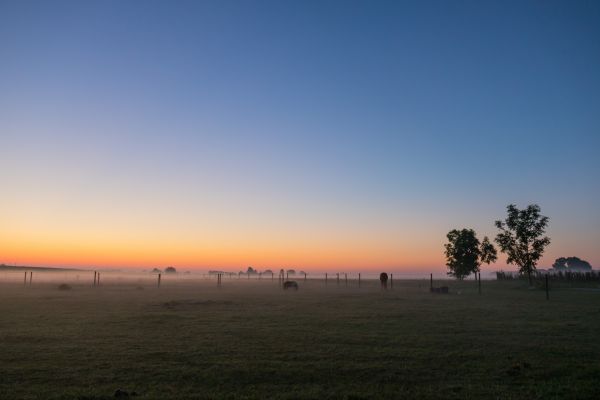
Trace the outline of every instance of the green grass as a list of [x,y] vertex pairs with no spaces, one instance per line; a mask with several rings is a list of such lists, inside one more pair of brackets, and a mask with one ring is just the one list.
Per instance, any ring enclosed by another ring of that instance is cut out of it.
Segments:
[[225,279],[221,290],[212,282],[176,282],[169,278],[160,289],[148,283],[143,290],[136,289],[137,283],[122,283],[93,288],[68,282],[73,289],[58,291],[58,284],[40,283],[27,288],[17,284],[0,284],[0,399],[109,399],[117,388],[140,393],[138,399],[267,398],[348,398],[414,398],[589,399],[600,398],[600,291],[564,289],[553,290],[548,302],[543,291],[529,289],[520,282],[483,282],[483,294],[478,296],[475,282],[449,282],[452,295],[429,294],[427,281],[395,281],[394,289],[382,293],[373,281],[359,289],[353,281],[348,288],[318,281],[302,282],[299,292],[282,292],[274,281],[250,282]]

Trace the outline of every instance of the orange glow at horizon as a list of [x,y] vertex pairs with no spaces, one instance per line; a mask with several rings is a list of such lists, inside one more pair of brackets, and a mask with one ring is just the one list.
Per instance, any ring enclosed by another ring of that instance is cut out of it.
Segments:
[[271,246],[259,243],[225,243],[218,245],[211,243],[203,246],[183,242],[179,243],[155,241],[122,243],[107,241],[64,240],[64,238],[43,240],[14,240],[14,238],[3,238],[0,250],[2,255],[1,263],[38,266],[92,267],[143,268],[169,265],[190,269],[221,268],[245,269],[248,265],[259,268],[270,268],[291,267],[307,270],[336,269],[348,270],[390,268],[414,270],[435,265],[444,266],[441,257],[424,260],[420,249],[410,253],[397,254],[398,249],[384,249],[376,247],[371,243],[350,243],[342,247],[334,247],[327,244],[303,243],[275,243]]

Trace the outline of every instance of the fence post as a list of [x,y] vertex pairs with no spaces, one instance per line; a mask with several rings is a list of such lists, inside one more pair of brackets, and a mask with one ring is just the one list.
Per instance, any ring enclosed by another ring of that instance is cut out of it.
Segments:
[[433,275],[431,272],[430,277],[430,291],[434,290],[433,289]]
[[390,273],[390,286],[392,290],[393,288],[393,275],[394,274]]
[[327,285],[328,281],[328,275],[329,274],[325,273],[325,285]]
[[27,271],[25,271],[24,274],[24,287],[27,283]]
[[33,284],[32,283],[32,273],[34,272],[30,271],[29,285]]
[[157,283],[157,287],[160,288],[161,282],[161,273],[158,274]]
[[336,278],[337,276],[336,282],[337,280],[337,284],[339,287],[339,273],[336,273]]
[[304,281],[308,280],[307,279],[307,275],[308,274],[304,273]]
[[545,277],[545,284],[546,296],[546,300],[549,300],[549,287],[548,278],[548,274],[546,274]]
[[274,279],[274,274],[275,273],[271,272],[272,278],[272,282]]
[[349,285],[348,284],[347,273],[345,273],[345,286]]
[[358,276],[358,286],[360,289],[361,283],[361,273],[359,273]]

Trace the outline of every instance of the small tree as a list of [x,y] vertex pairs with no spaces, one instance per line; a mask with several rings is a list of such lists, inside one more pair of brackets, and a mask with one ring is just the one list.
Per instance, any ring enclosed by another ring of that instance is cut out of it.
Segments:
[[489,264],[497,259],[497,251],[486,236],[481,243],[477,239],[475,231],[471,229],[466,229],[458,230],[454,229],[447,234],[448,242],[445,246],[445,253],[449,270],[448,275],[453,276],[461,280],[472,273],[476,273],[480,271],[480,267],[483,262]]
[[165,273],[176,273],[176,268],[171,266],[165,268]]
[[495,221],[495,225],[500,231],[495,240],[500,247],[501,251],[507,254],[507,263],[518,265],[520,273],[527,273],[530,286],[532,283],[531,273],[535,271],[537,263],[543,254],[545,249],[550,243],[550,239],[543,235],[548,224],[549,218],[540,214],[541,209],[537,204],[529,205],[526,209],[520,210],[512,204],[506,207],[508,215],[505,221]]
[[477,270],[479,264],[478,262],[480,254],[479,241],[476,237],[474,229],[466,229],[458,230],[454,229],[447,234],[448,242],[445,246],[445,253],[447,260],[446,264],[449,270],[448,275],[453,276],[461,280],[465,277]]

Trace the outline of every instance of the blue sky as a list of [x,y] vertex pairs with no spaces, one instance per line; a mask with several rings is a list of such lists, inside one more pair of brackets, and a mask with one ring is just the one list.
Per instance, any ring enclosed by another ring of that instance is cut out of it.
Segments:
[[[301,241],[304,253],[312,251],[311,232],[325,232],[317,239],[338,251],[368,241],[361,264],[443,265],[441,244],[449,228],[468,226],[493,236],[492,220],[503,217],[505,205],[538,203],[550,218],[553,244],[547,257],[577,255],[599,265],[600,213],[598,207],[600,160],[600,3],[591,1],[535,1],[261,2],[106,1],[64,2],[0,1],[0,181],[7,192],[2,209],[5,236],[15,229],[44,232],[57,223],[52,214],[90,220],[83,229],[74,221],[60,245],[69,246],[72,236],[89,235],[99,220],[122,221],[145,206],[139,220],[176,221],[168,227],[211,241],[205,230],[221,221],[228,229],[264,238],[257,246],[274,246],[268,239],[284,237],[290,242]],[[424,255],[420,261],[403,255],[416,249]],[[21,224],[35,210],[37,219]],[[352,237],[330,239],[343,231]]]

